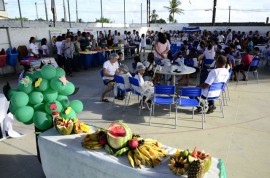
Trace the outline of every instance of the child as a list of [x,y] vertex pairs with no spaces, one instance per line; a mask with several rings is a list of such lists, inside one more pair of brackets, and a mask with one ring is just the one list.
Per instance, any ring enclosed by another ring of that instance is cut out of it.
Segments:
[[120,73],[118,75],[122,77],[123,77],[124,81],[124,85],[120,83],[116,83],[116,85],[114,85],[114,93],[116,97],[114,98],[121,100],[125,99],[124,98],[123,94],[118,92],[118,87],[123,90],[130,89],[130,86],[129,77],[133,77],[132,76],[129,72],[129,68],[126,65],[122,64],[118,67]]
[[136,73],[137,73],[134,78],[136,78],[139,82],[140,88],[135,88],[135,90],[139,93],[144,96],[143,99],[143,103],[144,101],[147,106],[149,110],[151,108],[148,105],[149,102],[151,102],[150,98],[153,96],[154,92],[154,90],[153,83],[149,81],[144,81],[143,76],[145,72],[145,68],[146,69],[144,65],[138,65],[136,69]]
[[141,37],[141,41],[140,42],[141,46],[140,53],[142,52],[143,49],[143,58],[145,56],[145,52],[146,42],[145,34],[142,34]]

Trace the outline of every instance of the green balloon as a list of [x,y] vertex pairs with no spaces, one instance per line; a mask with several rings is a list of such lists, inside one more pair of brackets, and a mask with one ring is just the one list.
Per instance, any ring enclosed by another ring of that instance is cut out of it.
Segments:
[[49,80],[55,77],[56,73],[56,68],[51,65],[44,65],[41,70],[41,73],[42,77]]
[[13,94],[11,98],[11,104],[17,107],[22,107],[27,105],[29,101],[29,98],[27,94],[23,92],[17,92]]
[[61,68],[57,67],[59,68],[56,68],[56,77],[61,78],[59,77],[65,76],[65,71]]
[[72,108],[69,113],[70,114],[66,114],[64,109],[60,114],[61,117],[65,119],[67,119],[76,118],[76,114],[74,110]]
[[70,107],[77,113],[84,111],[83,110],[83,103],[79,100],[74,100],[70,102]]
[[19,108],[18,108],[15,113],[16,119],[21,122],[29,122],[33,117],[34,113],[34,109],[32,107],[28,106],[24,106]]
[[62,85],[64,84],[58,79],[60,78],[55,78],[51,80],[50,83],[50,87],[54,90],[58,91],[62,91],[62,90],[66,89],[66,85]]
[[48,80],[47,80],[43,78],[42,79],[42,80],[39,86],[35,88],[37,89],[35,90],[42,92],[46,91],[49,87],[49,83]]
[[10,89],[8,92],[7,96],[9,100],[10,100],[13,94],[19,91],[18,89]]
[[50,128],[52,124],[52,117],[48,114],[45,112],[40,111],[36,111],[34,112],[33,121],[34,123],[37,128],[41,130],[46,130]]
[[75,90],[75,87],[73,83],[69,82],[66,84],[66,88],[63,90],[58,92],[60,93],[60,94],[68,96],[69,95],[73,94]]
[[36,71],[33,73],[32,80],[32,81],[36,81],[38,78],[42,78],[41,71]]
[[19,87],[19,90],[24,92],[28,94],[33,91],[34,88],[32,84],[25,85],[20,83],[18,89]]
[[41,103],[43,100],[43,94],[40,92],[34,92],[36,91],[32,92],[29,94],[29,100],[30,104],[34,105],[37,104]]
[[10,104],[9,107],[10,112],[11,112],[14,116],[18,107],[14,106],[16,105]]
[[27,122],[22,122],[26,125],[30,125],[33,124],[33,118],[31,119]]
[[[63,108],[60,102],[58,101],[55,101],[51,102],[47,102],[45,105],[45,111],[49,114],[51,115],[54,111],[55,113],[55,111],[60,113],[61,112]],[[50,107],[54,102],[56,105],[56,109],[51,109]]]
[[63,95],[59,94],[57,100],[61,102],[63,99],[67,99],[69,98],[65,95]]
[[63,107],[66,108],[70,105],[70,101],[68,99],[64,99],[60,101]]
[[25,78],[27,76],[32,79],[33,82],[35,78],[34,76],[34,72],[26,72],[24,76]]
[[36,104],[32,106],[35,112],[36,111],[45,111],[45,104],[43,103],[38,103],[40,104]]
[[44,100],[45,102],[54,101],[56,100],[58,96],[58,92],[50,88],[48,89],[47,90],[43,92]]

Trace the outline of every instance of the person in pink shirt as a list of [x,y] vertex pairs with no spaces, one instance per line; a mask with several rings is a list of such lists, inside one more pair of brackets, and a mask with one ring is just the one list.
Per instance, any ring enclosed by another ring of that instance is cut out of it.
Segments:
[[154,50],[155,61],[158,62],[162,60],[167,58],[167,54],[169,50],[169,47],[168,46],[166,37],[163,33],[159,32],[158,34],[158,38],[156,42],[155,41]]
[[237,66],[235,66],[233,70],[234,74],[234,81],[237,81],[238,75],[237,77],[239,70],[242,73],[243,77],[243,79],[241,80],[246,81],[247,79],[244,71],[247,71],[251,62],[253,58],[252,55],[250,55],[251,50],[249,48],[245,48],[247,49],[244,52],[244,56],[242,58],[241,64]]

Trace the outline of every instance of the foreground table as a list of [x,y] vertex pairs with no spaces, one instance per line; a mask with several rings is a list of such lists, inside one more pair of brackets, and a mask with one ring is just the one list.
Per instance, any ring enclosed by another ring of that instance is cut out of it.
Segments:
[[[126,156],[119,157],[115,157],[108,154],[102,149],[98,151],[93,151],[82,148],[81,143],[84,137],[84,134],[79,134],[64,136],[61,135],[53,128],[39,135],[38,140],[43,170],[47,178],[59,178],[74,177],[78,178],[82,177],[105,178],[147,178],[151,177],[156,178],[176,178],[182,176],[176,176],[168,169],[169,155],[162,162],[162,164],[154,168],[148,168],[144,167],[141,169],[131,167]],[[220,171],[218,167],[219,160],[215,158],[212,158],[212,165],[210,171],[203,178],[219,178]],[[172,155],[176,150],[176,149],[168,147],[169,154]]]

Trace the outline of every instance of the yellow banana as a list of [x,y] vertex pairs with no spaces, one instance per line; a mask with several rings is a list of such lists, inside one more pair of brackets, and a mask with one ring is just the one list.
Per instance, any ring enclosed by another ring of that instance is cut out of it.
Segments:
[[158,166],[159,165],[161,161],[158,159],[152,159],[152,162],[153,166]]
[[134,161],[137,166],[141,168],[141,162],[138,158],[136,154],[134,154]]
[[133,155],[132,151],[128,151],[128,159],[130,163],[130,164],[134,169],[134,162]]
[[147,151],[145,147],[141,146],[137,148],[139,149],[139,151],[143,153],[146,157],[151,158],[152,158],[152,157],[148,151]]

